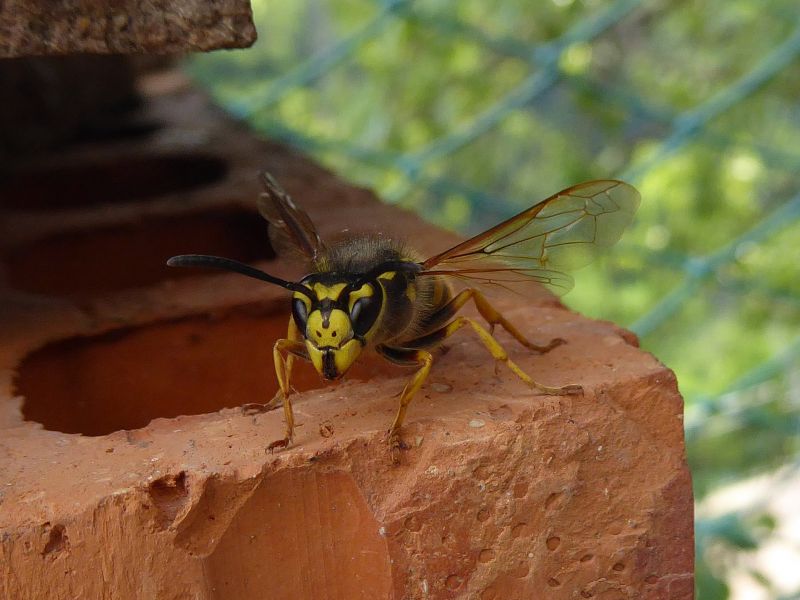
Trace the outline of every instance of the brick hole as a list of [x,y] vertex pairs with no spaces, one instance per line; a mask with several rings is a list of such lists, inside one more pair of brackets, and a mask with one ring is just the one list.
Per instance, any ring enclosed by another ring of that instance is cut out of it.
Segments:
[[67,165],[43,166],[22,168],[7,174],[0,188],[0,205],[10,208],[30,210],[68,209],[76,207],[125,202],[156,197],[162,195],[193,190],[221,180],[226,176],[228,169],[226,162],[218,157],[204,154],[167,154],[161,155],[119,157],[112,160],[98,161]]
[[[41,423],[45,429],[94,436],[105,435],[118,430],[142,428],[155,418],[208,413],[250,403],[265,403],[278,391],[273,368],[272,347],[275,340],[286,335],[288,309],[265,314],[234,312],[219,318],[199,316],[119,330],[98,336],[73,338],[53,343],[31,354],[22,361],[16,380],[16,393],[24,397],[23,415],[26,420]],[[401,375],[403,370],[367,353],[348,373],[347,378],[366,380],[384,374]],[[297,360],[292,380],[293,387],[302,391],[326,385],[310,364]]]
[[61,524],[57,524],[49,529],[48,538],[41,555],[45,555],[62,552],[69,547],[69,542],[65,527]]
[[215,254],[246,262],[269,259],[275,256],[269,243],[266,221],[254,211],[219,209],[194,214],[145,218],[135,223],[53,235],[33,243],[14,248],[6,254],[3,260],[9,285],[18,290],[55,295],[83,296],[151,285],[163,280],[202,275],[203,270],[168,268],[164,262],[172,255],[184,253]]
[[158,522],[160,527],[164,528],[171,524],[180,512],[189,495],[185,471],[181,471],[177,474],[165,476],[153,481],[148,488],[148,493],[155,508],[158,512]]
[[517,567],[509,571],[509,575],[515,578],[520,579],[527,577],[530,571],[530,566],[524,562],[520,562]]
[[461,587],[464,581],[463,578],[457,575],[451,575],[447,577],[445,584],[446,588],[451,591],[455,591]]
[[561,492],[554,492],[549,495],[545,501],[545,508],[548,509],[554,508],[563,495]]
[[490,562],[494,560],[496,556],[496,554],[494,550],[490,548],[487,548],[480,551],[478,559],[480,563],[486,563]]

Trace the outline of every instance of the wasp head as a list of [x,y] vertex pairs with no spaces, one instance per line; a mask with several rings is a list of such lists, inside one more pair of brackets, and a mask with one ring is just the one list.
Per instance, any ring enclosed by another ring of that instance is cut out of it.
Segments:
[[357,359],[380,312],[382,295],[380,286],[373,282],[357,284],[359,288],[355,289],[353,283],[334,281],[329,277],[312,277],[301,282],[310,293],[294,293],[292,303],[293,317],[304,338],[309,357],[315,368],[325,379],[334,380],[342,377]]

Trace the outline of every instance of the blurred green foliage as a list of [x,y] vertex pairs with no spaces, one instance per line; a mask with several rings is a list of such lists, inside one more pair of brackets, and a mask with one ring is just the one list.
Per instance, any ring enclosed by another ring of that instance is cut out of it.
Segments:
[[[252,49],[197,57],[188,67],[222,104],[266,134],[301,147],[350,180],[374,189],[385,199],[416,210],[435,223],[466,233],[474,233],[577,181],[621,175],[631,177],[644,196],[637,221],[610,257],[577,273],[577,287],[564,300],[583,313],[633,326],[644,346],[676,371],[687,405],[687,440],[698,502],[723,485],[798,460],[800,345],[800,102],[800,16],[796,0],[652,0],[487,0],[395,2],[351,0],[272,3],[253,1],[261,39]],[[698,589],[701,600],[727,599],[726,555],[751,551],[773,534],[768,515],[732,514],[698,522]],[[769,591],[768,577],[752,574]]]

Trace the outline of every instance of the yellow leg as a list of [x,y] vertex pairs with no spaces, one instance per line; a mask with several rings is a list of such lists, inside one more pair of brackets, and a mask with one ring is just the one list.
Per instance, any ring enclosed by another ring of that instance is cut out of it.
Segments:
[[562,344],[566,341],[558,337],[553,339],[545,345],[538,345],[531,342],[510,322],[495,309],[481,292],[471,288],[460,291],[446,307],[453,315],[471,299],[481,315],[490,325],[490,334],[496,325],[500,325],[522,345],[532,350],[545,353]]
[[[290,317],[288,325],[287,339],[295,341],[302,342],[304,337],[296,325],[293,317]],[[285,359],[284,365],[285,377],[287,388],[290,384],[291,375],[295,353],[288,353]]]
[[[285,381],[285,386],[287,390],[291,390],[290,381],[295,352],[287,352],[281,356],[282,361],[275,360],[275,366],[276,374],[279,384],[279,389],[268,404],[270,408],[275,408],[282,400],[284,387],[281,385],[281,381]],[[303,342],[303,338],[302,334],[295,324],[294,318],[290,316],[286,340],[290,341]],[[305,358],[305,348],[302,353]]]
[[[279,396],[283,406],[285,422],[285,439],[270,444],[270,449],[287,446],[291,441],[293,436],[294,420],[292,406],[289,397],[291,392],[290,379],[291,368],[294,356],[307,358],[306,349],[302,341],[295,339],[280,339],[274,345],[273,352],[274,364],[279,387],[277,397]],[[290,321],[289,333],[292,334],[292,327],[293,321]]]
[[530,386],[535,388],[546,394],[559,395],[578,393],[582,392],[582,386],[573,384],[559,387],[546,385],[536,382],[515,363],[509,358],[507,353],[491,334],[482,326],[474,320],[467,317],[459,316],[447,326],[447,334],[450,335],[465,325],[470,325],[484,345],[496,360],[505,363],[512,372]]
[[449,337],[465,325],[470,325],[482,342],[496,360],[505,363],[512,372],[529,385],[546,394],[561,395],[566,394],[579,393],[583,390],[580,385],[568,385],[561,387],[548,386],[537,382],[528,375],[515,363],[509,358],[507,353],[490,332],[473,319],[459,315],[452,321],[438,330],[415,339],[402,342],[402,347],[413,348],[426,348],[434,346],[440,343],[445,339]]
[[424,383],[429,373],[433,360],[432,354],[424,350],[417,350],[402,348],[396,348],[384,346],[378,346],[378,351],[389,360],[398,364],[407,365],[420,365],[420,367],[411,379],[405,386],[401,394],[397,413],[388,433],[390,447],[394,454],[400,447],[399,430],[405,419],[408,405]]

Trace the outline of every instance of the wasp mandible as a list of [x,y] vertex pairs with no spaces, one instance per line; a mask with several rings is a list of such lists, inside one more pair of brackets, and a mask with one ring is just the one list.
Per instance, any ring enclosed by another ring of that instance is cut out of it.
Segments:
[[[265,191],[258,197],[258,210],[269,223],[269,234],[275,249],[292,249],[302,256],[310,273],[297,282],[283,280],[235,260],[205,255],[183,255],[169,258],[169,266],[213,268],[236,272],[292,291],[288,336],[275,342],[273,356],[285,421],[285,438],[272,446],[288,446],[294,434],[294,417],[290,398],[292,365],[295,357],[310,361],[324,379],[335,380],[343,376],[368,346],[393,363],[418,368],[401,393],[397,412],[388,434],[393,450],[400,445],[398,434],[409,404],[427,378],[433,362],[432,350],[464,326],[471,328],[495,360],[504,363],[516,376],[541,393],[557,395],[581,392],[581,385],[549,386],[533,380],[508,355],[491,333],[498,324],[523,346],[543,354],[563,342],[559,338],[540,345],[530,341],[494,308],[481,289],[493,288],[518,289],[521,284],[540,283],[562,294],[572,288],[573,279],[563,271],[587,264],[599,250],[617,242],[641,202],[639,194],[631,185],[615,180],[590,181],[563,190],[490,229],[424,261],[406,244],[381,236],[351,236],[330,245],[324,243],[309,217],[268,173],[261,174]],[[489,325],[489,329],[473,318],[457,314],[470,300]]]

